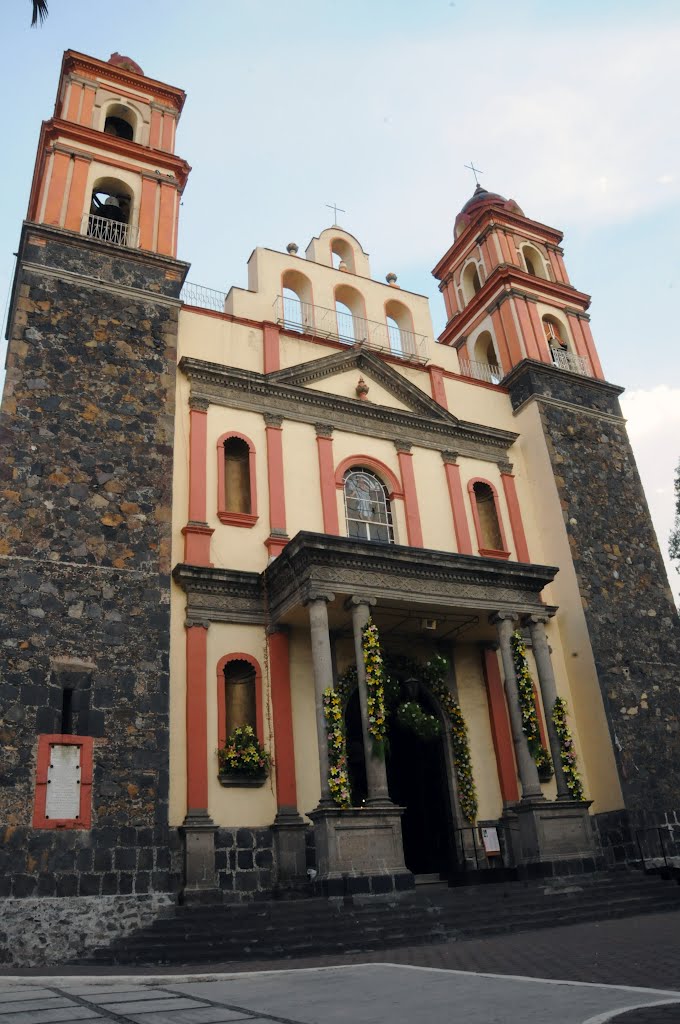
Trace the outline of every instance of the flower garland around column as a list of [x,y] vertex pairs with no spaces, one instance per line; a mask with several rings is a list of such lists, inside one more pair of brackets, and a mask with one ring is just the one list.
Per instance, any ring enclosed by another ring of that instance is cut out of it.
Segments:
[[560,744],[560,757],[567,787],[575,800],[585,800],[582,781],[576,766],[576,754],[571,733],[566,722],[567,712],[567,706],[563,698],[558,697],[553,705],[552,719]]
[[533,682],[528,665],[524,641],[520,632],[516,630],[512,633],[511,642],[514,666],[517,678],[519,702],[523,730],[526,737],[530,753],[540,773],[552,775],[553,769],[549,751],[542,745],[540,733]]
[[328,744],[329,770],[328,784],[331,795],[335,803],[342,808],[347,808],[351,806],[351,795],[347,763],[343,700],[341,693],[329,686],[323,693],[323,708],[328,730],[327,734]]
[[448,687],[445,678],[448,662],[442,655],[436,655],[425,664],[425,678],[426,684],[443,708],[448,718],[452,742],[454,764],[462,813],[469,822],[474,824],[477,817],[478,803],[472,768],[467,727],[460,706]]
[[384,758],[384,747],[386,732],[385,685],[384,665],[377,626],[369,619],[362,631],[362,647],[366,680],[368,723],[368,730],[373,740],[374,753]]

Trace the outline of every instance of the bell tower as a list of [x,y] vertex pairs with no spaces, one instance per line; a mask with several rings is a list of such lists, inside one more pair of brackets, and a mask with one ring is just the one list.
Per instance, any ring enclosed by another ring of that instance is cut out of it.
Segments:
[[27,217],[30,222],[53,226],[130,248],[136,248],[176,257],[179,203],[190,169],[186,162],[174,154],[176,129],[185,99],[185,92],[145,76],[133,60],[114,53],[107,63],[69,50],[64,54],[53,117],[42,124]]
[[526,217],[516,202],[478,187],[455,219],[454,242],[433,271],[445,301],[448,321],[439,341],[457,349],[461,375],[501,386],[508,394],[532,479],[544,481],[540,501],[551,503],[555,514],[546,531],[565,555],[560,572],[574,572],[618,767],[625,808],[596,816],[602,844],[619,860],[636,858],[632,830],[677,820],[680,768],[670,737],[677,733],[680,710],[677,682],[680,665],[680,624],[618,400],[623,389],[606,382],[589,328],[589,296],[571,285],[563,260],[561,232]]
[[433,270],[445,302],[448,321],[439,341],[457,349],[463,375],[497,382],[525,358],[600,379],[604,377],[590,329],[588,312],[590,297],[574,288],[569,281],[560,244],[563,235],[557,230],[527,218],[514,200],[508,200],[479,186],[455,219],[454,242]]
[[[8,320],[7,372],[0,417],[0,518],[7,526],[0,541],[0,630],[7,653],[0,666],[0,719],[13,724],[0,756],[0,842],[15,836],[4,877],[4,896],[59,896],[65,924],[78,919],[80,897],[102,897],[101,920],[114,918],[111,900],[132,916],[171,901],[179,880],[172,874],[168,820],[169,673],[171,529],[175,387],[180,290],[189,266],[176,259],[179,198],[190,168],[174,154],[175,132],[185,93],[146,76],[134,62],[115,54],[108,63],[69,50],[64,55],[54,116],[42,124],[27,220],[22,226]],[[54,803],[51,770],[70,788],[69,800]]]

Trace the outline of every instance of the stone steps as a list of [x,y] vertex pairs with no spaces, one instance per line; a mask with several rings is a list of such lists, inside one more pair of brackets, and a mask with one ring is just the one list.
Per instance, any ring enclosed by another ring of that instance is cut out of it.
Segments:
[[85,963],[114,964],[227,962],[301,957],[433,943],[582,922],[680,909],[680,886],[662,879],[632,875],[562,880],[562,884],[509,883],[453,889],[429,886],[398,899],[365,899],[345,904],[319,899],[178,907],[174,917],[156,921],[153,925],[108,948],[96,950]]

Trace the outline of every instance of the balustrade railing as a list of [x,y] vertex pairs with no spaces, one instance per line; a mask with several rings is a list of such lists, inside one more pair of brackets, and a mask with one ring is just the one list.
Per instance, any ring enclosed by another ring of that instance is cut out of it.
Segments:
[[555,348],[551,346],[550,350],[553,363],[558,368],[582,375],[587,376],[593,376],[585,358],[573,353],[563,350]]
[[275,320],[286,329],[321,337],[331,338],[348,345],[364,344],[368,347],[389,353],[405,360],[426,363],[428,358],[426,336],[391,326],[384,322],[376,322],[350,313],[318,306],[285,296],[278,296],[274,304]]
[[499,384],[503,376],[503,372],[499,366],[460,357],[459,362],[461,374],[468,377],[494,384]]
[[183,286],[180,293],[180,297],[183,303],[187,305],[195,306],[212,310],[223,314],[225,307],[226,293],[194,283],[186,281]]
[[[494,384],[499,384],[503,377],[503,371],[499,366],[460,357],[459,362],[461,375]],[[585,376],[592,376],[592,372],[585,358],[567,351],[555,349],[551,347],[550,352],[553,365],[563,370]]]
[[93,214],[87,214],[83,232],[89,237],[121,246],[132,247],[136,245],[137,231],[127,224]]

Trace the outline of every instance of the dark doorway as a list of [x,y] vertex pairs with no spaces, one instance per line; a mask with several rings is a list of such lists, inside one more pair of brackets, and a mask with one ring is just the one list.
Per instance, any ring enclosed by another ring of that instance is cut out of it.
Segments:
[[[415,874],[449,874],[453,867],[452,827],[448,784],[446,771],[444,741],[442,737],[428,742],[396,724],[396,715],[390,714],[388,722],[388,739],[386,760],[390,798],[405,809],[402,819],[402,831],[406,866]],[[367,791],[358,689],[349,698],[345,715],[348,769],[353,806],[361,806],[366,799]]]
[[389,730],[389,744],[387,756],[387,769],[390,797],[396,804],[406,807],[402,819],[402,830],[405,864],[415,874],[439,873],[446,876],[451,869],[450,834],[450,803],[446,773],[443,738],[430,741],[422,740],[412,732],[404,729],[392,718]]

